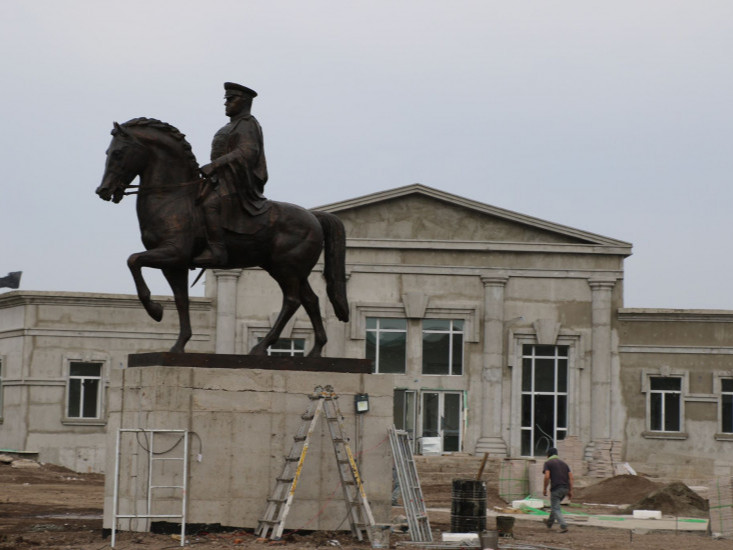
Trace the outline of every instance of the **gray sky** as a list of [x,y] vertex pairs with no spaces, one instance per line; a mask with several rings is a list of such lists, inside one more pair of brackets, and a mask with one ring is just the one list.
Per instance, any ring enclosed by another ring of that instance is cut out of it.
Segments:
[[[0,3],[0,122],[0,147],[5,189],[0,206],[0,275],[22,269],[22,289],[134,293],[125,262],[130,253],[141,250],[133,197],[117,205],[100,201],[93,192],[101,180],[111,124],[143,115],[168,121],[186,134],[201,164],[208,158],[211,136],[225,123],[222,82],[232,80],[259,91],[253,111],[263,127],[270,177],[267,196],[311,207],[417,182],[496,206],[634,243],[634,255],[626,261],[625,306],[733,309],[731,235],[733,92],[733,2],[708,0],[522,1],[271,1],[6,1]],[[146,270],[153,293],[169,293],[160,274]]]

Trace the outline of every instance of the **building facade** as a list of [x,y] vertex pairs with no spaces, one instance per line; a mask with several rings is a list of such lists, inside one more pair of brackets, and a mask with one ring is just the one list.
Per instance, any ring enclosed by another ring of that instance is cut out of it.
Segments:
[[[129,353],[161,350],[171,347],[177,336],[178,330],[172,298],[160,298],[166,310],[162,323],[154,323],[141,308],[136,296],[71,293],[13,291],[0,295],[0,449],[36,453],[41,461],[62,465],[77,471],[103,471],[105,458],[107,409],[107,389],[111,371],[125,368]],[[191,351],[209,350],[211,340],[210,299],[192,299],[191,309],[195,332],[189,347]]]
[[[548,447],[567,436],[577,436],[589,458],[598,446],[617,445],[625,459],[640,471],[675,471],[703,456],[706,475],[729,475],[733,470],[733,377],[730,346],[732,313],[623,309],[624,259],[631,254],[631,244],[497,208],[418,184],[320,207],[341,217],[346,227],[350,323],[339,323],[325,297],[324,285],[317,271],[310,280],[319,297],[329,337],[327,356],[366,357],[374,361],[375,376],[389,377],[394,387],[394,423],[411,433],[418,452],[487,452],[500,457],[542,457]],[[177,330],[173,314],[159,326],[149,319],[133,297],[41,294],[16,291],[0,295],[0,354],[4,400],[0,447],[38,451],[49,460],[78,468],[81,443],[59,446],[72,433],[91,442],[103,431],[105,369],[124,368],[127,352],[167,350]],[[188,351],[246,353],[270,327],[281,305],[278,285],[259,269],[213,271],[207,278],[206,297],[195,301],[194,328],[197,332]],[[270,353],[304,355],[312,344],[310,322],[300,309]],[[94,425],[68,421],[86,413],[88,405],[96,415]],[[95,390],[100,397],[95,410],[87,393]]]

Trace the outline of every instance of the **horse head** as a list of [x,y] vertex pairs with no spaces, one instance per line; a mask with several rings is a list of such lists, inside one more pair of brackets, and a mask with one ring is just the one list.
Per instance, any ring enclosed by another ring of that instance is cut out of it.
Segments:
[[122,125],[114,122],[114,127],[111,132],[113,138],[106,152],[107,157],[102,182],[96,190],[96,194],[105,201],[111,200],[115,203],[120,202],[124,195],[125,191],[135,178],[142,173],[149,159],[149,153],[147,147]]
[[110,145],[106,152],[107,158],[101,185],[95,191],[103,200],[119,202],[136,176],[140,176],[140,190],[145,185],[151,186],[179,183],[195,179],[198,175],[198,165],[189,144],[182,133],[171,125],[156,119],[140,117],[121,124],[115,123],[111,133],[113,137]]

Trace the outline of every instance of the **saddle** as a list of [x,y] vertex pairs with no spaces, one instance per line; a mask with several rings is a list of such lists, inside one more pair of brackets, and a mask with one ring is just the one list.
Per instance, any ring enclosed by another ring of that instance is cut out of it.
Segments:
[[221,223],[223,228],[231,232],[244,235],[252,235],[269,226],[274,222],[274,210],[271,209],[273,202],[268,199],[263,199],[255,204],[250,201],[241,200],[238,195],[221,196]]

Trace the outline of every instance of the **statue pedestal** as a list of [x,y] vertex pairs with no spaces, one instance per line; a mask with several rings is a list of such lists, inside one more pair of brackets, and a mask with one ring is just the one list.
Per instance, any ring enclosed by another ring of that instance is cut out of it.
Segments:
[[[152,508],[148,511],[149,463],[153,464],[152,485],[182,485],[182,460],[160,460],[184,456],[181,434],[156,434],[152,449],[149,432],[122,432],[119,453],[116,448],[119,429],[182,430],[189,431],[187,510],[186,524],[214,524],[246,528],[256,528],[287,455],[315,387],[331,385],[339,397],[339,406],[344,417],[344,428],[358,462],[361,476],[376,522],[388,522],[391,510],[392,466],[387,430],[393,423],[393,390],[391,378],[363,373],[369,364],[364,360],[314,359],[325,371],[284,370],[310,360],[301,358],[243,358],[247,363],[254,361],[260,368],[232,366],[233,356],[181,354],[183,366],[174,366],[177,354],[143,354],[130,357],[130,364],[144,365],[113,371],[109,388],[104,528],[112,528],[116,456],[119,456],[118,514],[181,514],[181,489],[161,488],[153,489]],[[324,530],[349,529],[348,521],[342,523],[346,510],[326,422],[322,416],[314,432],[285,529]],[[148,531],[151,523],[142,519],[119,519],[118,530]],[[369,412],[356,415],[354,401],[355,394],[369,394]],[[180,523],[177,519],[152,519]],[[166,365],[152,365],[156,360]]]

